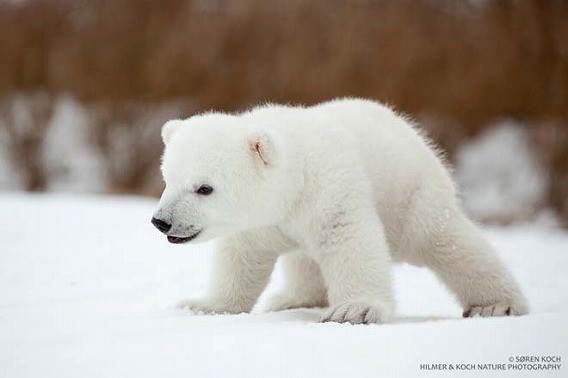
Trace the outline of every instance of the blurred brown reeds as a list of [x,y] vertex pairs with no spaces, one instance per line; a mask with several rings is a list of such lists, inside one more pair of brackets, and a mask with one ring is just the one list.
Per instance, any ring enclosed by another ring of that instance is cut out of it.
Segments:
[[[121,118],[130,102],[159,102],[187,98],[187,108],[192,112],[207,109],[237,110],[255,103],[268,101],[310,104],[339,96],[363,96],[387,102],[424,122],[436,139],[451,153],[462,140],[479,132],[486,125],[505,116],[533,125],[535,145],[551,176],[550,203],[568,218],[568,2],[560,0],[417,1],[377,0],[328,1],[196,0],[101,0],[95,1],[35,0],[23,2],[0,2],[0,97],[11,93],[42,90],[49,94],[70,93],[86,104],[108,103],[105,119]],[[147,174],[139,171],[116,176],[125,182],[114,183],[121,190],[136,190]],[[94,142],[104,147],[107,127],[101,126]],[[136,117],[130,116],[128,124],[135,128]],[[155,160],[159,149],[148,149]]]

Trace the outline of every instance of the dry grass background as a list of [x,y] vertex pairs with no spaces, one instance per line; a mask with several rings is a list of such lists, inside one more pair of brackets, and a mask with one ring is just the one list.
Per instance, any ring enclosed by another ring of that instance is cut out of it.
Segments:
[[[14,93],[41,91],[52,97],[69,92],[92,110],[93,143],[110,152],[108,133],[118,123],[132,134],[131,143],[121,147],[131,150],[132,162],[112,171],[111,191],[157,193],[159,188],[147,188],[147,175],[153,175],[160,151],[159,140],[140,142],[141,124],[158,130],[159,126],[140,121],[141,105],[174,101],[183,103],[177,112],[182,116],[206,109],[238,110],[255,103],[269,101],[310,104],[339,96],[363,96],[385,101],[420,120],[438,142],[452,154],[460,143],[499,118],[515,118],[530,125],[536,151],[551,176],[549,203],[568,220],[568,2],[560,0],[488,0],[484,1],[436,0],[269,1],[255,0],[129,0],[37,0],[20,2],[0,2],[0,96],[5,107],[0,116],[9,121],[9,105]],[[40,158],[32,153],[42,139],[41,121],[28,136],[11,136],[13,156],[29,156],[20,164],[27,173],[26,187],[37,190],[45,187]],[[38,117],[50,115],[43,100],[38,101]],[[109,166],[115,166],[111,152],[107,153]]]

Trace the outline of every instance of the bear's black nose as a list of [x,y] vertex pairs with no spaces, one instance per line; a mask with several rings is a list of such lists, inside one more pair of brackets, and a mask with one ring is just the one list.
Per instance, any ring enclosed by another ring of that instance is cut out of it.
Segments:
[[151,221],[151,222],[157,229],[163,233],[165,233],[170,230],[171,226],[172,225],[160,219],[153,217]]

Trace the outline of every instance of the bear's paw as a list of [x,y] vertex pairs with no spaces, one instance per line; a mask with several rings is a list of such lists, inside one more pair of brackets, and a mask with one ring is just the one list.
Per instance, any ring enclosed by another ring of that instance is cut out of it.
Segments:
[[358,324],[379,324],[387,322],[390,318],[391,312],[388,307],[379,303],[371,303],[356,301],[347,301],[331,307],[324,313],[320,319],[320,322],[332,322]]
[[524,304],[506,304],[498,303],[493,305],[479,306],[471,306],[466,309],[463,313],[463,317],[474,317],[478,316],[483,317],[508,316],[517,316],[526,315],[528,312],[528,306]]
[[215,299],[207,298],[201,298],[197,299],[191,299],[183,300],[177,303],[176,308],[186,311],[190,311],[197,315],[220,314],[237,314],[247,312],[246,310],[238,306],[234,306]]
[[284,293],[278,293],[269,298],[265,306],[264,311],[269,312],[275,312],[284,310],[302,308],[325,307],[327,306],[327,301],[325,298],[315,297],[307,297],[299,298],[296,296]]

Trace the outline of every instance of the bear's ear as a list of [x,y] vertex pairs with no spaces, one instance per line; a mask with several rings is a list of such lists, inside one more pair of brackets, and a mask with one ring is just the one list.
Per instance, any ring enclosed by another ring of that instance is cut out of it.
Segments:
[[256,132],[249,136],[248,140],[249,148],[255,159],[265,166],[270,166],[275,164],[277,160],[278,156],[278,150],[276,141],[274,136],[264,131],[259,131],[261,132]]
[[163,142],[166,145],[170,140],[173,135],[183,123],[184,122],[178,119],[174,119],[176,120],[171,120],[165,123],[162,128],[161,134]]

